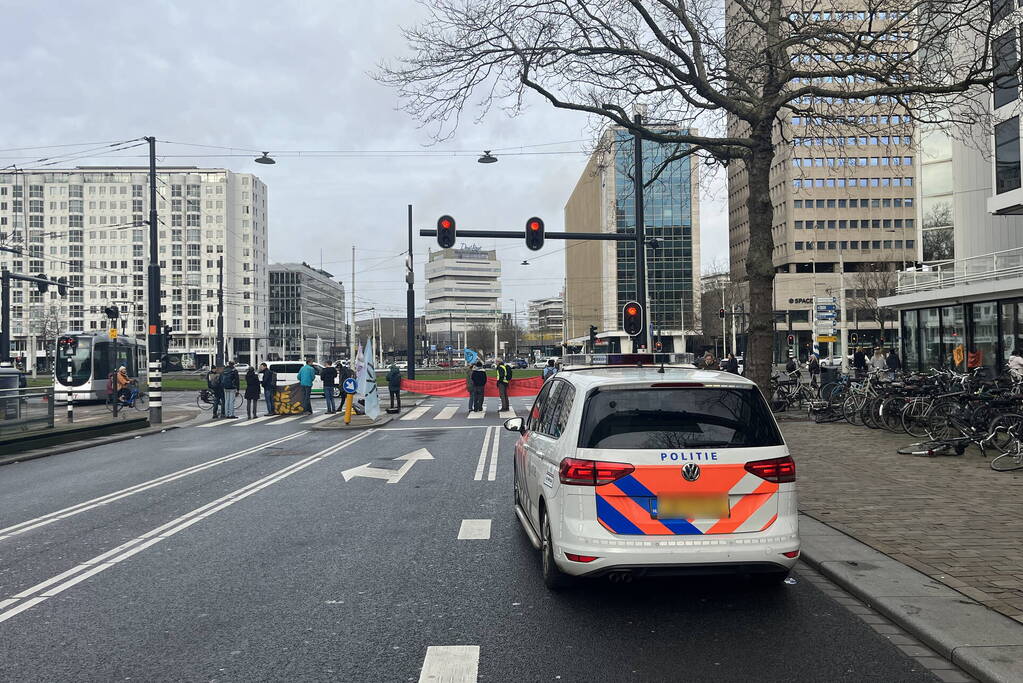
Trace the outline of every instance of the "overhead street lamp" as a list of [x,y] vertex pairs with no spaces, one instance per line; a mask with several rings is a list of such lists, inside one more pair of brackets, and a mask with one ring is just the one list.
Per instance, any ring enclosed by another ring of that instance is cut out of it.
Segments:
[[493,156],[489,150],[485,150],[483,155],[482,155],[477,159],[478,163],[485,164],[490,164],[495,163],[498,161],[497,157]]
[[257,163],[271,165],[275,164],[276,162],[273,158],[269,157],[268,152],[262,152],[262,156],[253,160]]

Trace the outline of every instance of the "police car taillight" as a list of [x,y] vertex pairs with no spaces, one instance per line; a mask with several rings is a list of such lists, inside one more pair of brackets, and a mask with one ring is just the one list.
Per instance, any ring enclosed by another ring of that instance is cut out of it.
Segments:
[[598,486],[605,485],[630,474],[636,469],[632,464],[588,460],[572,458],[566,458],[561,461],[559,472],[560,482],[564,484],[591,486]]
[[787,483],[795,481],[795,463],[789,455],[784,457],[748,462],[745,465],[745,470],[761,478],[774,483]]

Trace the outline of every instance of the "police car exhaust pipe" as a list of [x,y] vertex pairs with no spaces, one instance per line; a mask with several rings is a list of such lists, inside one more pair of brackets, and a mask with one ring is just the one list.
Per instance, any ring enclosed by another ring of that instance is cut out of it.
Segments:
[[610,583],[631,583],[633,579],[632,573],[628,571],[616,571],[610,573],[608,576]]

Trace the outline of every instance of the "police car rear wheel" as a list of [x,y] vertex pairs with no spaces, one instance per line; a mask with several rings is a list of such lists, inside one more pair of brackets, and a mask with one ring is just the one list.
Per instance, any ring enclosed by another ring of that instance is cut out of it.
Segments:
[[571,582],[571,577],[562,572],[557,566],[554,559],[554,548],[551,535],[549,519],[545,511],[542,516],[541,525],[541,533],[542,573],[545,586],[550,589],[557,590],[568,587]]

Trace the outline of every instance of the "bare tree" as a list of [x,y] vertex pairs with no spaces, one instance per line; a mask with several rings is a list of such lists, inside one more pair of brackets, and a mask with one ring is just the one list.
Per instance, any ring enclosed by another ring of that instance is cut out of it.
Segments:
[[886,323],[894,323],[896,316],[895,309],[879,305],[879,299],[896,294],[898,274],[894,269],[878,268],[869,270],[862,270],[847,275],[846,287],[852,291],[852,296],[846,296],[846,305],[849,310],[863,311],[869,314],[871,320],[878,323],[883,337]]
[[[823,131],[853,125],[872,126],[870,117],[856,117],[857,107],[881,105],[904,114],[911,109],[918,122],[955,120],[966,125],[981,122],[987,99],[983,92],[994,80],[990,40],[994,24],[991,0],[860,0],[858,12],[821,0],[422,0],[429,16],[420,25],[404,30],[412,55],[381,67],[378,79],[397,88],[408,111],[442,139],[451,135],[464,113],[481,117],[496,107],[512,114],[522,112],[538,96],[555,107],[580,112],[613,123],[652,142],[672,146],[668,161],[692,154],[710,163],[739,164],[750,189],[744,199],[749,218],[744,274],[749,281],[751,311],[749,373],[764,388],[768,383],[772,358],[773,223],[771,180],[780,121],[789,116],[807,117]],[[627,114],[632,105],[641,105],[650,114],[640,122]],[[1019,64],[1001,64],[999,69],[1016,70]]]

